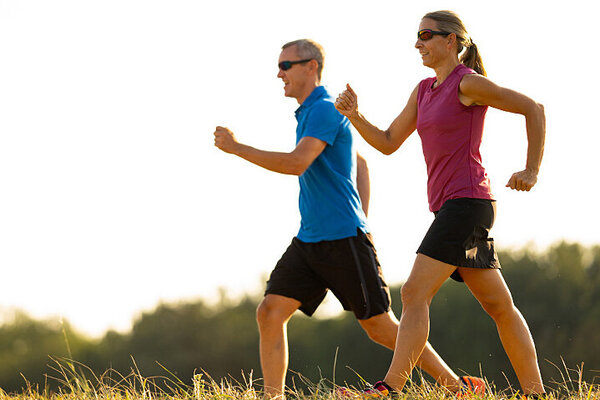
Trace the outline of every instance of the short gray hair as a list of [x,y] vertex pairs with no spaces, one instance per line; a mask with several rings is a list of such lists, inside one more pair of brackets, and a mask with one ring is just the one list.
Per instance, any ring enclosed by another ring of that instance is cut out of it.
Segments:
[[324,64],[325,52],[322,46],[318,43],[313,40],[309,39],[301,39],[293,41],[287,43],[282,46],[282,50],[290,47],[295,46],[299,57],[303,59],[313,59],[317,61],[318,65],[317,73],[319,81],[321,80],[321,76]]

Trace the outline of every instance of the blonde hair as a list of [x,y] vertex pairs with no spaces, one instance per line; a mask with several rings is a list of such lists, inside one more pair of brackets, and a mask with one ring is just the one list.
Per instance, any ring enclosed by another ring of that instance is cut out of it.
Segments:
[[317,72],[319,81],[321,80],[321,76],[324,64],[325,53],[323,47],[318,43],[313,40],[309,39],[301,39],[293,41],[287,43],[282,46],[282,50],[290,47],[295,46],[299,57],[303,59],[313,59],[318,62],[318,67]]
[[427,13],[422,19],[430,19],[436,21],[439,30],[455,34],[457,38],[457,49],[459,55],[466,48],[465,52],[460,56],[459,60],[461,63],[474,70],[481,75],[486,76],[486,72],[482,60],[477,47],[473,42],[468,33],[463,23],[456,13],[451,11],[443,10]]

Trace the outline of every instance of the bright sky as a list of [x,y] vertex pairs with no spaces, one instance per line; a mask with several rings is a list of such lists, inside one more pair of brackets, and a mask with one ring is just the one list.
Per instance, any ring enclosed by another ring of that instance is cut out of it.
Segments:
[[[218,298],[219,287],[232,298],[246,292],[261,293],[267,276],[299,227],[297,177],[274,174],[217,150],[212,144],[215,125],[231,127],[240,141],[269,150],[289,151],[294,147],[296,101],[284,97],[276,66],[282,43],[307,36],[321,42],[327,53],[323,81],[334,94],[350,82],[358,93],[360,110],[375,124],[385,129],[404,105],[414,85],[433,72],[422,66],[414,45],[419,21],[426,12],[448,8],[458,12],[481,51],[490,79],[524,93],[545,105],[547,118],[547,146],[538,185],[528,194],[503,188],[512,173],[524,167],[526,144],[524,118],[493,110],[488,111],[482,153],[498,202],[498,217],[493,232],[499,248],[519,248],[528,244],[541,250],[562,238],[588,245],[600,243],[597,212],[599,135],[597,94],[600,88],[593,69],[600,62],[595,44],[597,23],[587,1],[570,1],[566,7],[543,1],[506,0],[501,2],[433,1],[428,2],[308,0],[302,2],[258,1],[42,0],[0,1],[0,267],[3,274],[0,304],[4,311],[18,306],[38,318],[62,315],[84,333],[99,335],[107,328],[128,330],[133,317],[163,301]],[[369,162],[372,184],[370,223],[383,267],[390,285],[406,279],[417,247],[433,216],[427,211],[425,167],[417,134],[413,135],[393,156],[380,155],[357,136],[359,149]],[[340,310],[334,300],[323,307]]]

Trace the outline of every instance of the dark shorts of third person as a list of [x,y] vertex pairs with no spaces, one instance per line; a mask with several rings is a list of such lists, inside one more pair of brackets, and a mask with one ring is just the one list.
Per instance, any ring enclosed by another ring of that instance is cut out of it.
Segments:
[[357,319],[362,320],[390,311],[391,302],[390,291],[384,280],[371,235],[358,230],[357,236],[342,239],[312,243],[303,242],[295,237],[273,270],[267,283],[265,294],[275,294],[295,299],[301,302],[300,310],[309,316],[313,314],[326,296],[327,291],[331,290],[343,306],[344,310],[353,311]]
[[[417,252],[442,262],[459,267],[490,269],[497,269],[501,268],[495,248],[493,238],[489,237],[489,232],[493,225],[495,217],[495,200],[468,198],[458,198],[445,201],[439,211],[435,212],[435,218],[424,238]],[[450,277],[459,282],[464,281],[457,269]]]

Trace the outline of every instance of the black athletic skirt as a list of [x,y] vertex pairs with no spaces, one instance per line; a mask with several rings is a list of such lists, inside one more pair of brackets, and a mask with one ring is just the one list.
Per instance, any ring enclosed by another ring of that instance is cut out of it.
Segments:
[[[467,198],[459,198],[446,201],[438,211],[434,213],[435,218],[417,251],[419,253],[445,263],[459,267],[494,269],[501,269],[495,248],[493,238],[489,237],[489,231],[493,225],[495,217],[495,200]],[[451,276],[454,280],[463,281],[457,269]]]

